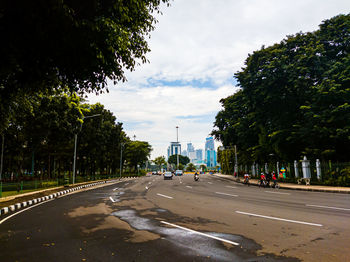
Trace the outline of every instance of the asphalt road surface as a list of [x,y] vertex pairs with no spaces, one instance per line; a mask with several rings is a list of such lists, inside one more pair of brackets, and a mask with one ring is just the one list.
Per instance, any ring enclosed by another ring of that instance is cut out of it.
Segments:
[[350,261],[350,194],[322,193],[250,187],[211,175],[200,175],[200,180],[196,183],[191,175],[183,175],[166,181],[160,176],[151,176],[126,180],[70,194],[26,209],[10,217],[0,219],[0,261],[191,261]]

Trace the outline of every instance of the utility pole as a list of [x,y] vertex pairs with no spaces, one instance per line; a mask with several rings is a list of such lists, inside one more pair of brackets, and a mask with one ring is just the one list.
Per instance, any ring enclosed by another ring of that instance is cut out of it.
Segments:
[[122,151],[124,144],[125,143],[121,143],[121,148],[120,163],[120,178],[121,180],[122,168]]
[[[72,182],[74,185],[75,181],[76,165],[76,159],[77,143],[77,138],[78,130],[74,136],[75,142],[74,151],[73,168],[73,178]],[[82,121],[83,120],[88,118],[92,118],[94,117],[102,115],[100,114],[96,114],[94,115],[83,117]],[[83,123],[81,123],[81,125],[80,130],[82,127]]]
[[0,182],[2,179],[2,174],[3,166],[3,162],[4,146],[4,132],[2,135],[2,142],[1,155],[1,159],[0,174]]
[[235,153],[235,162],[234,171],[237,175],[238,177],[238,168],[237,153],[237,149],[236,145],[234,145]]
[[177,142],[176,140],[177,144],[177,150],[178,148],[177,153],[177,170],[179,167],[179,151],[178,136],[178,128],[180,127],[176,126],[177,134]]

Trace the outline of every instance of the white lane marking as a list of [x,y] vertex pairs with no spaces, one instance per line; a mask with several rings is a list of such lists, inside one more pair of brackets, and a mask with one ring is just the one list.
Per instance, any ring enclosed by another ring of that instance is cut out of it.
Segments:
[[110,200],[114,203],[117,202],[111,197],[110,196]]
[[224,242],[234,245],[238,245],[240,244],[232,241],[217,237],[207,234],[190,229],[170,223],[163,221],[161,221],[161,223],[174,227],[196,234],[210,238]]
[[146,185],[145,189],[148,190],[149,189]]
[[182,181],[180,177],[179,176],[180,184],[182,184]]
[[21,210],[7,217],[0,221],[0,225],[1,224],[12,217],[17,215],[18,214],[19,214],[30,209],[40,205],[43,204],[47,203],[56,199],[53,199],[39,203],[35,205],[33,205],[27,208]]
[[269,219],[282,221],[294,223],[309,225],[314,226],[320,226],[318,227],[324,226],[321,224],[311,223],[302,221],[298,221],[294,220],[286,219],[275,217],[267,216],[256,214],[244,212],[238,211],[235,212],[241,214],[245,215],[254,216]]
[[212,182],[208,182],[208,184],[214,184]]
[[119,189],[120,188],[114,188],[113,191],[115,191]]
[[185,186],[188,188],[192,188],[192,186]]
[[152,184],[152,182],[147,183],[150,184]]
[[269,191],[263,191],[269,193],[279,194],[290,195],[290,193],[277,192]]
[[130,183],[126,183],[125,186],[129,184]]
[[161,196],[166,198],[173,199],[173,197],[168,196],[161,194],[157,193],[158,196]]
[[334,207],[326,206],[316,205],[312,205],[306,204],[306,206],[315,207],[323,208],[334,209],[339,210],[350,211],[350,209],[346,208]]
[[215,192],[216,194],[225,195],[229,196],[238,197],[238,195],[229,194],[220,192]]
[[231,188],[236,189],[238,187],[230,186],[226,186],[227,188]]

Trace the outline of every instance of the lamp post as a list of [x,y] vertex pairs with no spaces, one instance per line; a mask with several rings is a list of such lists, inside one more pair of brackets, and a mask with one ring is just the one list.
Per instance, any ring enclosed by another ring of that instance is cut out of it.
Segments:
[[121,149],[120,164],[120,178],[121,180],[122,168],[122,151],[124,144],[125,143],[121,143]]
[[1,154],[1,158],[0,173],[0,181],[2,181],[2,177],[3,163],[4,146],[4,134],[2,134],[2,141]]
[[177,134],[177,142],[176,140],[177,144],[177,150],[178,148],[177,153],[177,170],[179,166],[179,153],[178,138],[178,128],[180,127],[176,126]]
[[[77,133],[79,132],[76,132],[74,136],[75,140],[74,151],[73,168],[73,179],[72,184],[75,184],[75,180],[76,164],[76,159],[77,143]],[[83,117],[83,119],[82,120],[95,117],[98,116],[102,115],[100,114],[96,114],[94,115]],[[83,123],[81,123],[81,125],[80,130],[82,127]]]

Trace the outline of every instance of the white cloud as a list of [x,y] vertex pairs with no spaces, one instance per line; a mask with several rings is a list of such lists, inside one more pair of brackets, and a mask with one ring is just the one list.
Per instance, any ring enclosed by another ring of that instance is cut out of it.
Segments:
[[[220,110],[219,100],[235,92],[233,76],[243,65],[248,54],[258,49],[263,45],[268,46],[281,41],[286,35],[317,30],[319,24],[323,21],[341,13],[348,13],[350,9],[350,1],[346,0],[235,0],[173,0],[169,8],[165,7],[149,43],[152,51],[147,56],[150,62],[137,68],[135,72],[127,73],[128,83],[115,86],[109,85],[110,93],[96,97],[91,96],[90,102],[100,102],[113,111],[119,120],[125,123],[126,130],[130,137],[136,134],[137,138],[149,141],[155,149],[152,156],[165,155],[169,142],[176,139],[175,125],[180,125],[180,140],[184,142],[192,141],[197,148],[203,147],[205,136],[212,131],[215,112]],[[193,80],[212,84],[207,88],[199,87],[195,84],[185,86],[159,85],[144,88],[148,83],[148,79],[164,81],[184,81],[189,83]],[[207,116],[207,121],[203,121],[203,116]],[[202,120],[197,122],[196,117]]]

